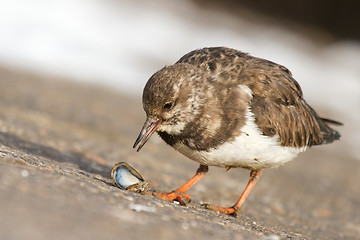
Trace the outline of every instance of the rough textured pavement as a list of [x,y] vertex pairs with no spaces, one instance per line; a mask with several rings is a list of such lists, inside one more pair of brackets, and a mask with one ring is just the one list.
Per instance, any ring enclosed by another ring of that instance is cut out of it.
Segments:
[[131,148],[145,118],[139,97],[132,98],[94,86],[83,85],[29,74],[0,69],[0,239],[199,239],[360,239],[360,162],[341,153],[335,154],[328,151],[332,146],[315,147],[295,160],[277,169],[265,170],[262,178],[249,197],[239,218],[235,218],[218,214],[201,208],[200,204],[206,202],[227,206],[236,201],[247,182],[249,171],[241,169],[233,169],[228,172],[223,169],[211,168],[207,176],[190,190],[192,203],[184,207],[174,203],[167,203],[150,196],[146,196],[118,189],[112,185],[109,177],[112,166],[117,162],[124,161],[129,163],[149,181],[153,189],[160,191],[169,191],[181,185],[194,174],[198,166],[167,146],[156,136],[138,154]]

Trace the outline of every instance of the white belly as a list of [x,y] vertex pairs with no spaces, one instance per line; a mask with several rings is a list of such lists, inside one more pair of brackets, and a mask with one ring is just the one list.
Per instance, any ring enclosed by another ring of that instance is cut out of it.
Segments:
[[293,159],[300,153],[306,150],[306,148],[301,148],[285,147],[281,146],[277,136],[271,137],[263,135],[261,131],[254,122],[254,118],[252,113],[249,110],[246,115],[248,120],[246,124],[242,129],[242,134],[236,138],[231,142],[227,142],[219,146],[208,151],[195,151],[184,145],[179,143],[174,146],[174,148],[187,157],[201,164],[211,166],[216,166],[228,168],[235,167],[241,167],[254,169],[258,169],[278,166]]

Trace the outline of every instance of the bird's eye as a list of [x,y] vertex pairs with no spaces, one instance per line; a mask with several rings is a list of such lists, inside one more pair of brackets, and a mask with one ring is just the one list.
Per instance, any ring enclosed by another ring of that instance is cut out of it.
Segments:
[[171,102],[169,102],[167,103],[163,106],[164,111],[165,110],[170,110],[172,108],[173,104]]

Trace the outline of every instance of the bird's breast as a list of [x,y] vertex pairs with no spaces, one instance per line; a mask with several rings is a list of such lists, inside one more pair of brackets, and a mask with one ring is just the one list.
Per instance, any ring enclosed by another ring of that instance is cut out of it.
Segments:
[[179,152],[191,159],[203,165],[225,167],[225,168],[234,167],[239,167],[255,169],[259,169],[279,166],[280,165],[295,158],[299,153],[305,151],[306,148],[285,147],[280,145],[279,138],[277,135],[271,137],[264,135],[255,122],[254,116],[249,110],[246,115],[247,119],[246,124],[242,127],[239,135],[230,141],[227,141],[217,147],[204,150],[199,150],[193,149],[181,142],[177,142],[172,146]]

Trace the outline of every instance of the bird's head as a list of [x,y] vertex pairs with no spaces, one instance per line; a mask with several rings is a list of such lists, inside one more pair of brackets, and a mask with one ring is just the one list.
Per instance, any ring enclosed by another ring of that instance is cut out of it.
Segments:
[[133,147],[138,146],[137,152],[143,147],[155,131],[167,132],[169,134],[175,135],[180,134],[188,122],[189,122],[196,116],[199,111],[199,97],[201,93],[195,91],[192,86],[198,84],[201,79],[199,71],[195,71],[193,67],[188,64],[177,64],[165,67],[160,70],[150,77],[143,91],[143,107],[146,113],[147,118],[141,131]]

